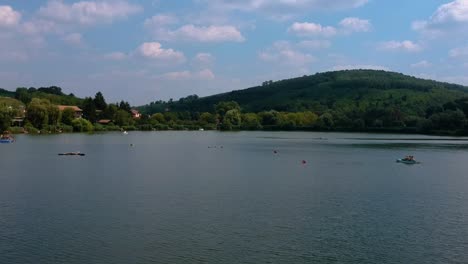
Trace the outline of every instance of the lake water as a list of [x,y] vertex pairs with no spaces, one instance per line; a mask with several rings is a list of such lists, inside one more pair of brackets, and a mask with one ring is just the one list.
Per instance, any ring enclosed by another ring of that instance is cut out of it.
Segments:
[[[18,136],[15,144],[0,144],[0,264],[52,263],[85,264],[170,263],[468,263],[468,139],[420,136],[325,133],[240,132],[236,133],[202,132],[131,132],[127,135],[116,133],[92,135],[76,134],[45,136]],[[398,164],[394,160],[410,154],[422,163],[417,165]],[[71,151],[86,152],[86,157],[64,157],[56,154]]]

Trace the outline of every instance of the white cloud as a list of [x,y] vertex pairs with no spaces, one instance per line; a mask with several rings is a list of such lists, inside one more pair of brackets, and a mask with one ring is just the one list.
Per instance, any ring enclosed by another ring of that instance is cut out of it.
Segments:
[[157,27],[174,24],[178,22],[178,18],[174,16],[165,14],[159,14],[161,15],[156,15],[150,18],[145,20],[144,25],[147,27]]
[[432,63],[429,62],[425,60],[422,60],[422,61],[409,65],[413,68],[428,68],[432,66]]
[[166,73],[156,77],[157,79],[161,79],[175,81],[197,80],[211,80],[215,79],[215,75],[212,71],[208,69],[204,69],[204,70],[194,72],[188,71],[179,71]]
[[464,57],[468,56],[468,46],[466,47],[462,47],[451,49],[449,52],[449,56],[453,58],[460,57]]
[[128,55],[122,52],[112,52],[107,54],[106,55],[105,53],[104,58],[111,60],[119,61],[124,60],[128,57]]
[[138,49],[139,53],[144,57],[155,60],[160,61],[176,63],[181,63],[185,61],[186,60],[184,55],[182,52],[176,51],[172,49],[163,49],[161,44],[157,42],[146,42],[141,45]]
[[414,21],[412,24],[412,29],[431,36],[436,37],[461,28],[465,28],[468,24],[468,0],[456,0],[440,6],[428,20]]
[[356,17],[350,17],[343,19],[339,24],[343,30],[347,33],[358,32],[369,32],[372,28],[371,22],[368,20],[361,19]]
[[304,37],[311,36],[319,36],[330,37],[336,35],[337,31],[336,28],[329,26],[323,26],[319,24],[306,22],[300,23],[302,22],[295,22],[288,30],[288,32],[294,33],[296,35]]
[[327,40],[306,40],[298,43],[297,46],[302,48],[309,49],[323,49],[328,48],[331,46],[331,42]]
[[197,77],[203,80],[210,80],[215,79],[215,75],[214,74],[211,70],[207,69],[203,70],[202,70],[196,73],[196,76],[199,76]]
[[234,1],[230,0],[199,0],[198,2],[207,3],[215,7],[229,10],[252,11],[263,10],[261,11],[276,12],[280,13],[286,11],[290,12],[293,11],[300,12],[306,10],[310,11],[313,10],[336,9],[341,9],[356,8],[366,4],[369,0],[332,0],[334,1],[326,0],[238,0]]
[[337,65],[332,68],[333,71],[350,70],[363,69],[376,70],[380,70],[389,71],[389,68],[384,66],[376,65]]
[[241,42],[246,41],[244,37],[241,33],[236,27],[227,25],[223,26],[196,26],[192,24],[187,24],[173,31],[169,29],[161,27],[151,27],[150,30],[154,32],[155,37],[168,41],[182,41],[205,42]]
[[305,37],[315,36],[328,37],[332,37],[338,34],[348,34],[360,32],[367,32],[371,31],[372,27],[370,20],[361,19],[356,17],[348,17],[341,20],[337,27],[329,26],[324,26],[320,24],[316,23],[308,22],[295,22],[289,27],[288,32],[292,33],[298,36]]
[[72,33],[63,37],[63,40],[67,43],[71,45],[77,46],[81,46],[83,43],[82,35],[79,33]]
[[196,65],[199,66],[203,67],[210,66],[213,64],[215,59],[213,55],[209,53],[197,53],[193,60]]
[[20,22],[21,18],[21,14],[13,9],[11,6],[1,6],[0,4],[0,27],[9,27],[17,25]]
[[422,47],[418,44],[408,40],[404,40],[406,41],[393,41],[383,42],[378,45],[378,49],[383,50],[395,51],[416,52],[422,51]]
[[273,44],[273,46],[269,48],[264,51],[259,53],[259,58],[264,61],[267,62],[279,63],[283,64],[287,66],[304,67],[316,60],[311,54],[304,53],[298,50],[292,45],[288,42],[284,41],[280,41]]
[[431,18],[431,23],[438,24],[454,22],[468,22],[468,0],[457,0],[440,6],[435,13]]
[[41,19],[34,19],[21,24],[21,32],[28,34],[33,34],[54,33],[59,33],[63,32],[63,29],[56,23],[52,21]]
[[111,1],[107,0],[87,1],[82,1],[71,4],[67,4],[62,0],[49,0],[46,6],[41,7],[39,10],[39,14],[44,17],[54,20],[69,23],[76,23],[84,25],[90,25],[98,23],[109,23],[115,20],[125,18],[139,12],[143,9],[139,5],[132,4],[124,0],[119,0]]

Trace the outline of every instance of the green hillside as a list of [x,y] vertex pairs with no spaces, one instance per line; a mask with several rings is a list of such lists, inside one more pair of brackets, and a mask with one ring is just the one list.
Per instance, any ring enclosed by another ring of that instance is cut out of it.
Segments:
[[201,98],[195,95],[168,102],[158,101],[139,108],[145,114],[163,113],[152,116],[158,122],[173,122],[185,124],[210,124],[221,129],[256,129],[354,131],[372,131],[464,134],[468,134],[468,87],[459,85],[421,79],[393,72],[369,70],[349,70],[345,71],[328,72],[275,82],[267,81],[260,86]]
[[167,108],[175,112],[186,111],[213,112],[214,105],[222,101],[237,101],[244,112],[258,112],[272,110],[291,112],[303,111],[308,110],[322,112],[330,109],[337,110],[351,106],[359,108],[365,108],[371,105],[390,107],[388,106],[398,107],[406,113],[422,115],[428,106],[444,104],[466,95],[468,88],[464,86],[420,79],[398,73],[370,70],[350,70],[346,71],[329,72],[274,82],[266,82],[261,86],[200,98],[193,96],[171,103],[155,102],[140,108],[143,112],[151,114],[157,112],[162,112]]

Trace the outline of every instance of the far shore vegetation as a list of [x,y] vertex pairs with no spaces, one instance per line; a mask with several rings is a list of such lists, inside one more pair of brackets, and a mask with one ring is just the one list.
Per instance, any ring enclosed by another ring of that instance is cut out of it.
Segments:
[[96,93],[94,97],[78,98],[72,94],[65,95],[60,87],[18,88],[14,92],[0,89],[0,131],[8,131],[12,133],[46,133],[91,132],[133,130],[149,131],[160,130],[278,130],[378,132],[437,134],[452,135],[468,135],[468,89],[463,86],[420,79],[397,73],[367,70],[344,71],[323,73],[275,82],[267,81],[260,86],[238,91],[200,98],[196,94],[178,100],[156,101],[144,106],[133,107],[127,102],[107,103],[101,92]]

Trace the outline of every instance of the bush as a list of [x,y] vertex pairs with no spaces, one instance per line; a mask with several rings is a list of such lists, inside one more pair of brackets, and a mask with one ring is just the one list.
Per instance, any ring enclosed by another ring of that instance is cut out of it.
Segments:
[[168,126],[164,124],[157,124],[152,127],[156,130],[168,130]]
[[73,131],[73,127],[69,125],[65,125],[63,124],[59,126],[61,127],[60,128],[63,133],[72,133]]
[[26,123],[28,124],[25,124],[24,129],[26,132],[27,133],[33,134],[37,134],[41,132],[31,124],[30,123]]
[[153,129],[151,125],[149,124],[145,124],[137,126],[138,130],[145,131],[151,131]]
[[122,126],[122,129],[126,131],[133,131],[137,130],[135,126]]
[[24,133],[25,129],[22,127],[10,127],[9,130],[10,133],[15,134],[19,134]]
[[94,126],[94,131],[97,132],[102,132],[107,131],[107,127],[102,125],[98,123],[95,123]]
[[74,132],[92,132],[94,128],[92,124],[87,120],[82,118],[80,118],[72,121],[72,124]]

